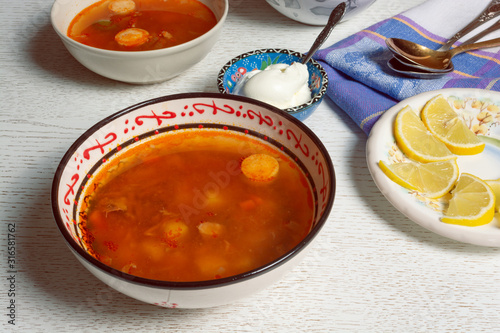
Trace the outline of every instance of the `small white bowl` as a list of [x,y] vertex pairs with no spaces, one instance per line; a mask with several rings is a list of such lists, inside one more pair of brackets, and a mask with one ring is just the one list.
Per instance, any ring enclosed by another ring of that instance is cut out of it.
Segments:
[[[269,5],[270,5],[279,12],[289,18],[302,23],[312,25],[326,25],[330,14],[335,7],[344,0],[296,0],[292,1],[282,0],[266,0]],[[345,14],[341,21],[347,20],[369,7],[376,0],[345,0],[347,6]]]
[[[326,148],[311,130],[296,118],[270,105],[245,97],[226,94],[202,93],[193,93],[167,96],[143,102],[123,110],[99,122],[82,135],[68,150],[58,167],[53,181],[51,197],[53,213],[58,227],[68,246],[82,264],[95,276],[111,287],[129,296],[145,302],[165,307],[200,308],[227,304],[253,294],[275,282],[300,262],[325,223],[332,208],[335,194],[335,172]],[[302,241],[282,256],[258,268],[236,275],[219,279],[194,282],[174,282],[146,279],[121,272],[97,260],[86,251],[79,225],[79,212],[85,200],[86,189],[93,183],[87,180],[105,163],[131,148],[163,133],[182,130],[201,131],[221,130],[252,137],[289,155],[306,174],[313,193],[314,216],[312,228]]]
[[161,82],[172,78],[187,70],[203,59],[213,47],[219,36],[223,25],[228,13],[228,0],[199,0],[212,10],[218,22],[211,30],[194,40],[172,47],[148,51],[136,51],[132,52],[107,50],[84,45],[68,37],[67,32],[69,26],[74,17],[84,9],[101,0],[86,0],[78,1],[56,0],[53,5],[51,12],[51,22],[54,29],[70,53],[83,65],[96,73],[108,78],[129,83],[140,84],[147,84]]

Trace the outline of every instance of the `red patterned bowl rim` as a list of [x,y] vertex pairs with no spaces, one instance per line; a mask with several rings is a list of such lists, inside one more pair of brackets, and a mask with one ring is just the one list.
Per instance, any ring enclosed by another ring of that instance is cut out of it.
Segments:
[[[52,182],[51,197],[52,210],[56,223],[68,246],[78,255],[91,265],[117,278],[139,285],[163,289],[192,290],[221,287],[227,285],[241,282],[261,275],[282,265],[287,262],[307,247],[317,235],[324,225],[332,209],[336,190],[336,181],[334,167],[328,152],[318,137],[302,122],[284,111],[270,105],[247,97],[215,93],[183,93],[159,97],[136,104],[117,112],[101,120],[85,132],[72,144],[63,157],[57,168]],[[330,179],[327,200],[324,204],[323,213],[306,237],[291,250],[282,256],[258,268],[234,276],[213,280],[186,282],[178,282],[155,280],[134,276],[120,271],[104,264],[93,257],[77,244],[66,228],[65,222],[61,216],[58,201],[58,191],[60,184],[60,178],[68,162],[73,158],[73,154],[82,143],[104,126],[125,115],[146,106],[168,101],[197,98],[210,98],[237,101],[258,106],[278,115],[293,123],[310,138],[324,158],[328,175]]]

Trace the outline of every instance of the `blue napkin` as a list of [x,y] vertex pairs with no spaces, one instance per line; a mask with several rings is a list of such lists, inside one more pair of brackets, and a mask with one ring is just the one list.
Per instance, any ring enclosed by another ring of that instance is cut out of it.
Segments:
[[[490,1],[484,0],[428,0],[422,4],[398,15],[373,25],[327,48],[318,51],[313,57],[322,64],[328,74],[329,80],[327,95],[355,121],[365,133],[369,133],[373,125],[385,111],[399,102],[407,98],[423,92],[447,88],[476,88],[500,90],[500,48],[493,48],[470,51],[453,57],[454,71],[438,79],[422,79],[406,78],[395,73],[387,66],[387,62],[392,56],[385,43],[385,38],[394,37],[413,41],[433,49],[437,49],[469,22],[480,14]],[[482,27],[465,36],[461,41],[465,40],[499,20],[493,19]],[[486,40],[499,37],[500,33],[493,32],[480,40]],[[454,46],[461,44],[457,42]]]

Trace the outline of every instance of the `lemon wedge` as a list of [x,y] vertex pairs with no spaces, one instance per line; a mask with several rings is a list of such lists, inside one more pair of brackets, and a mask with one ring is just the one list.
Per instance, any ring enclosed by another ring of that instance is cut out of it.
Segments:
[[485,145],[465,123],[463,119],[452,108],[445,98],[441,95],[437,95],[426,103],[421,112],[421,118],[426,127],[431,133],[445,144],[452,153],[460,155],[472,155],[480,153],[484,150]]
[[495,195],[495,199],[496,201],[495,206],[495,210],[498,212],[500,212],[500,177],[499,179],[493,180],[486,180],[485,182],[490,186],[493,191]]
[[420,162],[429,162],[442,161],[452,159],[456,159],[456,156],[447,148],[445,144],[436,138],[433,134],[429,132],[420,118],[413,110],[410,106],[406,106],[397,114],[394,125],[394,134],[398,147],[410,158]]
[[486,182],[475,176],[464,172],[460,177],[455,187],[451,192],[452,196],[450,200],[448,208],[441,220],[446,223],[468,226],[479,226],[490,223],[494,217],[495,203],[495,195],[492,189]]
[[379,165],[382,170],[391,180],[408,189],[415,190],[419,192],[423,195],[430,198],[438,198],[443,196],[449,192],[455,184],[459,176],[459,169],[455,159],[450,160],[426,163],[422,163],[411,161],[391,164],[387,164],[383,161],[379,161]]

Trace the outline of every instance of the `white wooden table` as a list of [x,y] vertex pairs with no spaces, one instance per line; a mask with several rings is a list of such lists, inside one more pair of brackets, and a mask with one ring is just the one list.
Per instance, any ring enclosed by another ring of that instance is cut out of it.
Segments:
[[[299,332],[303,331],[370,332],[500,332],[500,249],[463,244],[434,234],[415,224],[390,205],[377,188],[368,171],[365,159],[366,135],[328,98],[305,123],[322,139],[331,155],[337,174],[337,193],[333,210],[325,227],[304,262],[279,282],[254,296],[227,306],[195,310],[167,309],[145,304],[125,296],[104,285],[81,266],[67,248],[53,220],[49,196],[53,174],[64,152],[81,133],[105,116],[141,101],[168,94],[199,91],[216,92],[216,77],[219,70],[230,58],[250,50],[268,47],[290,48],[305,53],[322,28],[300,24],[281,15],[262,0],[231,0],[229,14],[222,36],[215,47],[202,62],[181,76],[160,84],[143,86],[129,85],[105,79],[85,69],[70,56],[51,27],[49,17],[52,0],[1,1],[0,17],[3,31],[0,40],[0,161],[0,274],[0,332],[164,332],[171,331],[194,332]],[[379,0],[368,10],[337,26],[325,45],[330,45],[370,25],[418,4],[424,0]],[[8,234],[15,235],[13,274],[8,265]],[[15,326],[8,323],[11,300],[15,301]]]

